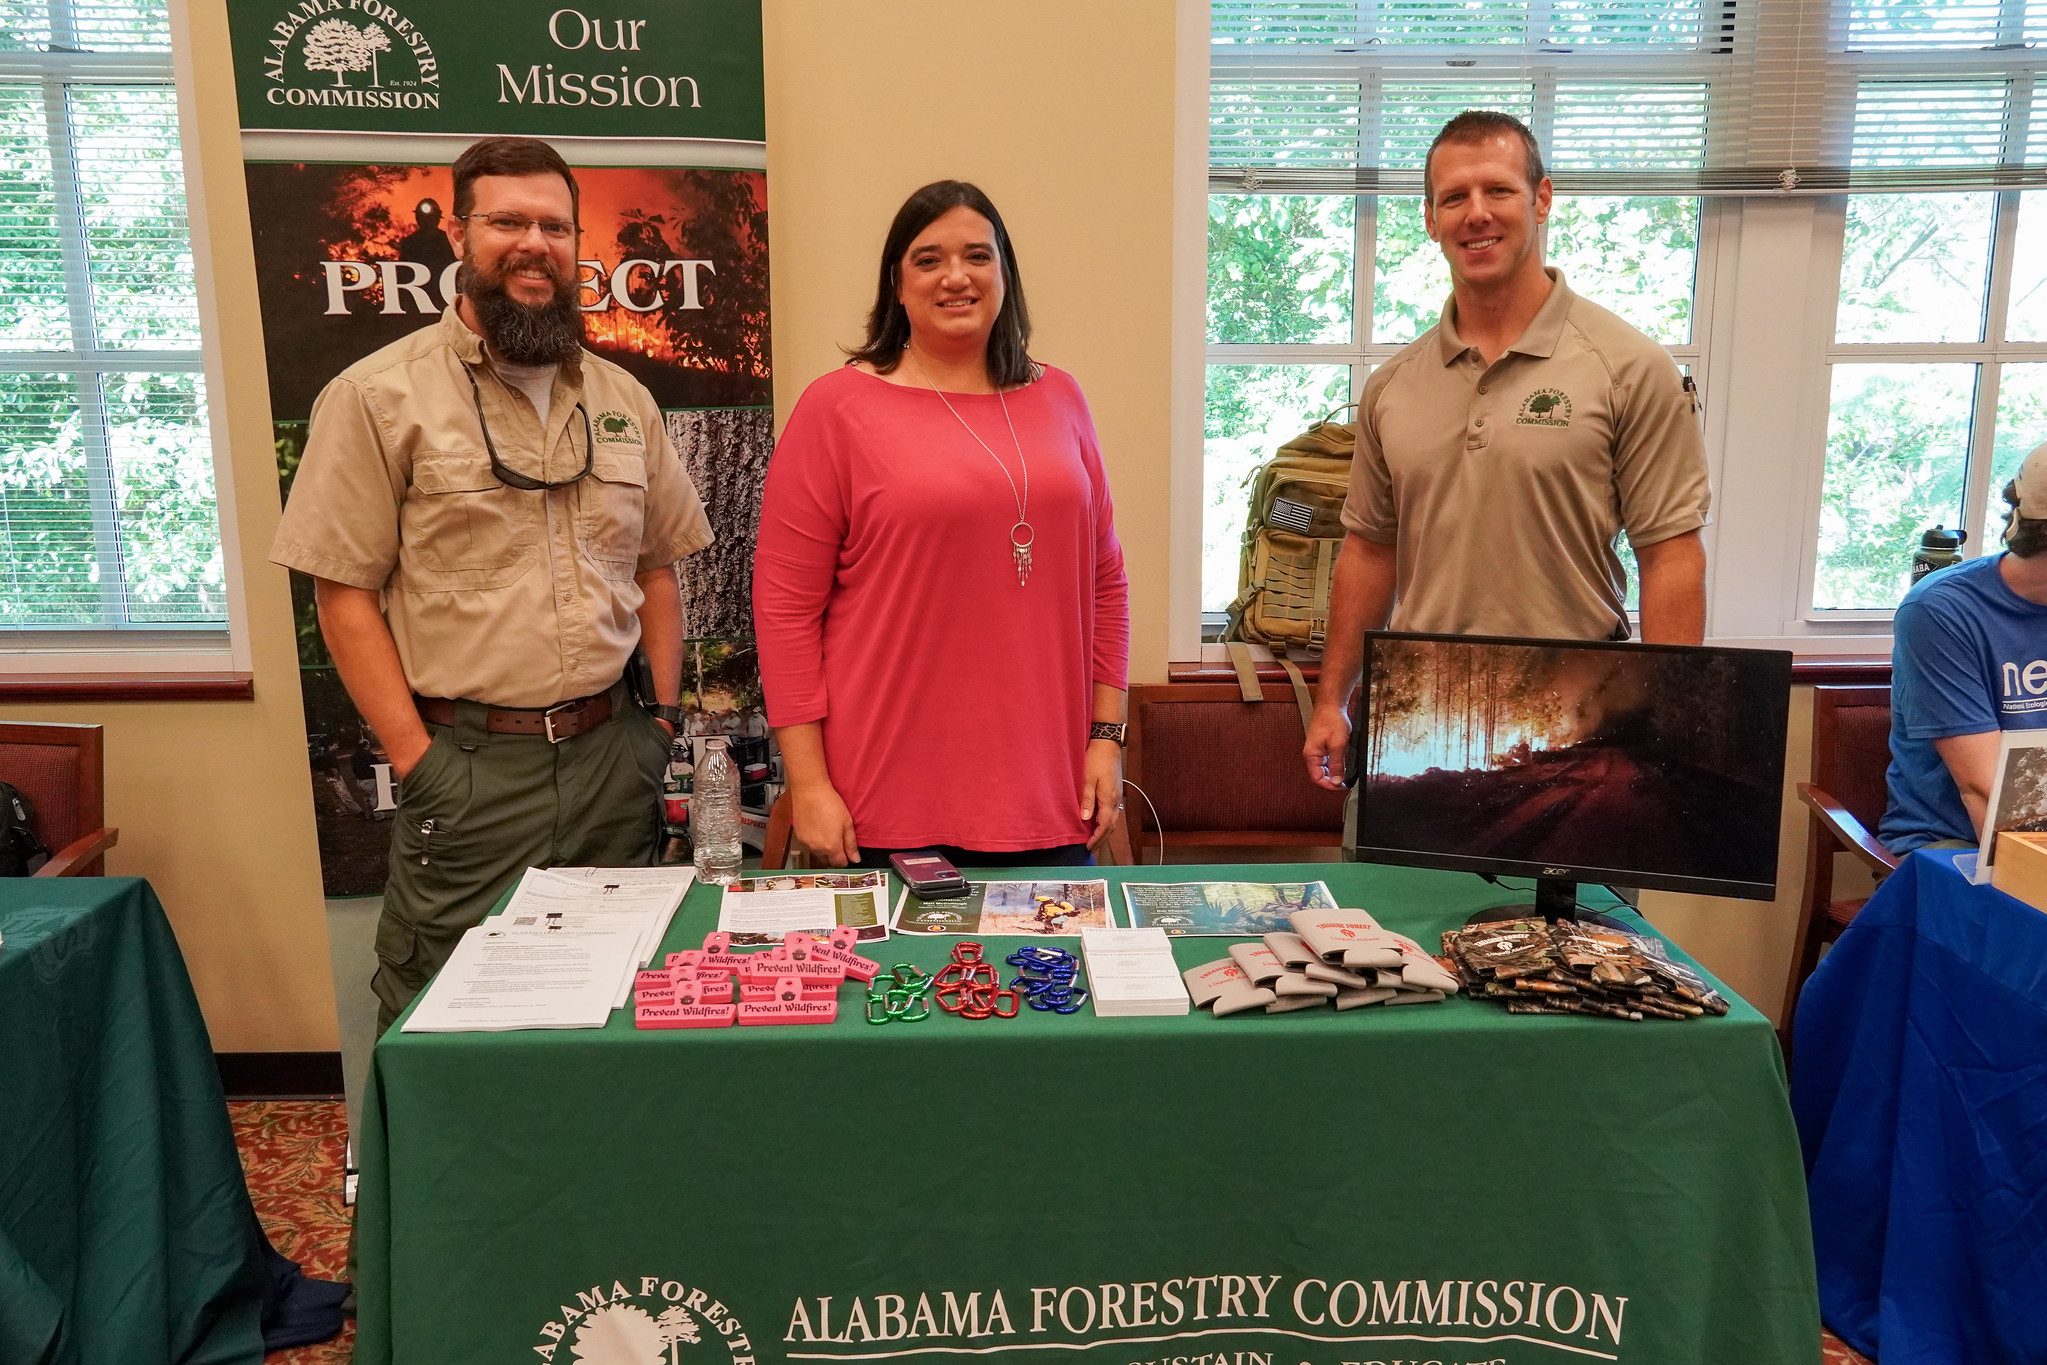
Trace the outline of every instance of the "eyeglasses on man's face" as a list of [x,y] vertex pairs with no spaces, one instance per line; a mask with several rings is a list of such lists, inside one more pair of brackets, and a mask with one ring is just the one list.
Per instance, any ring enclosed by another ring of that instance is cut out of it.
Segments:
[[537,226],[546,239],[555,242],[565,242],[576,236],[579,230],[575,223],[558,219],[536,219],[510,212],[460,214],[464,219],[481,220],[491,233],[507,239],[516,239],[524,236],[530,228]]

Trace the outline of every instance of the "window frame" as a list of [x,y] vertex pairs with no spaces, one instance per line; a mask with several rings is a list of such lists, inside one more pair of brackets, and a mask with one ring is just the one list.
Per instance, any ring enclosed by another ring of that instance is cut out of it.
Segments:
[[[91,51],[0,50],[0,82],[39,86],[52,129],[51,161],[57,196],[72,346],[62,350],[0,352],[0,371],[115,374],[132,371],[195,373],[202,377],[226,620],[219,622],[0,628],[0,686],[14,691],[60,675],[118,675],[131,690],[153,679],[208,681],[221,696],[240,695],[253,668],[239,550],[226,416],[224,365],[199,151],[201,135],[190,95],[194,82],[189,32],[181,0],[170,0],[168,50]],[[177,158],[183,175],[200,339],[196,348],[168,350],[78,347],[80,318],[90,304],[89,281],[71,233],[79,214],[67,125],[63,120],[64,86],[159,87],[171,92],[177,115]],[[103,542],[110,532],[112,471],[107,450],[88,435],[87,461],[95,497],[96,534]],[[51,4],[52,46],[77,38],[68,4]]]
[[1896,608],[1820,608],[1815,603],[1832,374],[1835,364],[1874,363],[1921,364],[1964,363],[1976,366],[1963,493],[1962,526],[1969,533],[1961,551],[1966,559],[1993,552],[1995,530],[1986,514],[2003,369],[2006,365],[2047,363],[2047,343],[2004,340],[2022,194],[2039,195],[2038,208],[2047,212],[2047,190],[2025,191],[2006,190],[1994,192],[1989,266],[1980,339],[1966,342],[1846,343],[1836,341],[1849,196],[1829,196],[1816,205],[1815,279],[1830,287],[1815,290],[1812,307],[1823,323],[1827,343],[1805,369],[1819,399],[1800,446],[1814,451],[1809,470],[1798,603],[1800,618],[1811,624],[1891,622]]

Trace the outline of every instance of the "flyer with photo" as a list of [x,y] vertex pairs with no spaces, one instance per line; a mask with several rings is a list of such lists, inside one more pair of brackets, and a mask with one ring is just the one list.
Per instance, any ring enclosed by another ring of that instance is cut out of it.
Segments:
[[1132,928],[1157,927],[1174,936],[1256,936],[1290,929],[1289,916],[1299,910],[1339,908],[1325,883],[1318,881],[1307,883],[1262,883],[1198,882],[1162,884],[1126,882],[1123,887]]
[[737,880],[723,888],[717,929],[731,934],[734,947],[750,947],[779,944],[789,932],[806,932],[822,937],[839,925],[858,928],[860,942],[879,942],[890,936],[885,918],[888,874],[881,870],[847,872],[805,872],[773,873]]
[[1979,884],[1990,884],[1997,836],[2003,832],[2047,832],[2047,729],[2002,731],[1981,838],[1974,879]]
[[966,895],[923,902],[901,892],[894,917],[897,933],[972,936],[1077,936],[1083,928],[1116,928],[1105,880],[1086,881],[970,882]]

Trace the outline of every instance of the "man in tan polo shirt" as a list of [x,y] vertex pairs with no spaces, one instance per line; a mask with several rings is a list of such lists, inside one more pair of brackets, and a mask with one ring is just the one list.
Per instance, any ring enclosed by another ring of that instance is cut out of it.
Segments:
[[[678,698],[684,624],[675,562],[712,541],[700,499],[670,445],[651,394],[619,367],[583,349],[577,298],[578,186],[559,154],[534,138],[490,138],[471,146],[455,164],[449,237],[461,261],[459,301],[435,323],[353,364],[322,391],[271,559],[315,577],[322,634],[353,702],[381,740],[402,782],[376,945],[380,1032],[391,1024],[471,928],[529,865],[644,865],[656,848],[658,795]],[[661,719],[633,702],[623,676],[636,645],[648,656]]]
[[1704,444],[1692,390],[1663,348],[1619,318],[1579,297],[1542,260],[1539,236],[1553,197],[1536,142],[1524,125],[1507,115],[1474,110],[1452,119],[1435,139],[1425,165],[1425,223],[1449,261],[1454,289],[1440,323],[1372,373],[1359,404],[1358,433],[1315,711],[1303,752],[1311,778],[1324,787],[1341,788],[1350,725],[1345,706],[1360,677],[1364,633],[1371,629],[1588,640],[1626,639],[1625,578],[1613,541],[1625,529],[1639,564],[1642,635],[1649,642],[1698,643],[1703,639],[1705,558],[1700,535],[1710,504]]

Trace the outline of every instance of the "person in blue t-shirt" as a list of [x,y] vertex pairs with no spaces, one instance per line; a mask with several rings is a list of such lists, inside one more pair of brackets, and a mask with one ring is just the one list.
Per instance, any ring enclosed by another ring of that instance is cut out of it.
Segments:
[[2047,443],[2030,452],[2004,497],[2009,506],[2003,554],[1982,556],[1927,576],[1908,593],[1895,614],[1888,806],[1877,838],[1896,855],[1933,845],[1975,847],[1980,838],[1999,748],[1999,730],[2047,727]]

